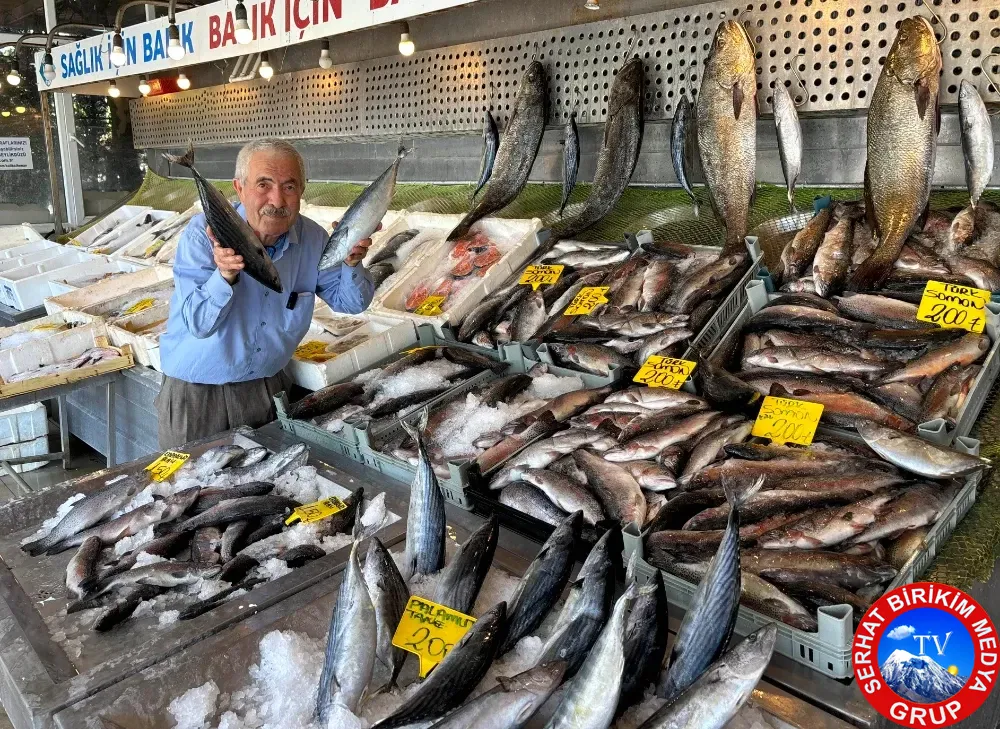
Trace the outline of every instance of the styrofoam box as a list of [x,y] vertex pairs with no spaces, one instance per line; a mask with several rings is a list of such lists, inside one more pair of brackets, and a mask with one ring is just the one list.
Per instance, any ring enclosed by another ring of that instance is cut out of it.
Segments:
[[104,218],[71,239],[70,244],[75,246],[86,247],[90,246],[95,240],[106,232],[115,228],[142,213],[152,210],[152,206],[132,205],[123,205],[109,214]]
[[[81,263],[74,266],[59,277],[49,280],[49,293],[54,296],[84,288],[88,280],[109,274],[117,275],[131,273],[141,270],[144,265],[127,260],[120,260],[99,258],[94,260]],[[109,276],[100,280],[108,280]]]
[[[54,335],[58,332],[53,329],[52,325],[68,324],[72,326],[76,325],[68,320],[60,313],[45,316],[15,325],[10,327],[0,328],[0,346],[2,346],[3,342],[13,335],[27,332],[42,331],[48,333],[38,338],[46,338]],[[1,349],[8,349],[12,348],[10,345]],[[13,346],[21,346],[17,344]]]
[[395,321],[404,320],[412,321],[415,325],[431,324],[440,336],[445,336],[446,325],[459,323],[484,297],[497,288],[534,254],[540,243],[537,234],[541,227],[540,219],[514,219],[486,218],[473,225],[473,232],[482,232],[492,240],[504,254],[500,261],[492,266],[479,282],[470,284],[460,292],[449,297],[447,310],[437,316],[421,316],[405,310],[405,300],[414,288],[421,283],[431,284],[454,265],[449,255],[453,244],[445,239],[463,216],[426,213],[407,213],[397,223],[391,233],[409,229],[420,230],[419,238],[428,241],[416,255],[412,254],[397,275],[397,283],[375,297],[368,309],[369,317],[375,320]]
[[[167,266],[153,266],[135,272],[96,283],[82,289],[44,299],[44,305],[47,313],[52,314],[65,311],[79,311],[92,306],[121,296],[137,289],[144,288],[162,281],[173,279],[173,271]],[[77,317],[74,321],[83,321]]]
[[154,334],[136,333],[133,329],[149,325],[157,321],[168,318],[170,307],[168,302],[110,321],[107,326],[109,337],[113,345],[121,347],[127,344],[131,345],[135,359],[142,364],[160,371],[159,335]]
[[40,239],[29,242],[21,241],[16,241],[9,245],[3,246],[0,250],[0,259],[16,258],[16,257],[30,254],[42,250],[55,248],[58,249],[62,247],[59,243],[45,239]]
[[[119,250],[123,247],[159,224],[168,222],[177,216],[177,212],[152,209],[135,216],[115,229],[111,238],[97,241],[87,248],[91,252],[107,255]],[[147,216],[153,221],[151,225],[145,223]]]
[[0,299],[9,306],[22,311],[42,305],[43,300],[50,292],[48,282],[53,278],[61,275],[74,265],[95,259],[92,255],[84,251],[69,249],[54,257],[32,264],[0,273]]
[[0,377],[5,381],[14,375],[23,372],[36,370],[45,365],[67,361],[96,346],[98,337],[107,337],[107,331],[103,323],[98,323],[79,326],[44,339],[31,341],[11,349],[0,351]]
[[143,299],[150,298],[154,306],[168,303],[173,293],[174,283],[172,278],[140,288],[135,289],[123,295],[86,307],[81,310],[68,310],[64,313],[68,319],[79,321],[83,323],[118,318],[126,315],[125,309]]
[[[0,447],[0,460],[5,460],[31,456],[42,456],[50,453],[49,439],[47,433],[31,440],[15,443]],[[17,473],[35,470],[46,465],[47,461],[41,459],[40,461],[9,465]]]
[[[186,210],[158,224],[111,254],[112,258],[129,260],[142,265],[154,265],[168,246],[172,246],[170,250],[175,252],[178,239],[190,220],[201,211],[200,202],[194,204]],[[154,254],[147,257],[142,254],[158,239],[165,239],[164,246]],[[171,254],[170,263],[174,258]]]
[[43,403],[34,403],[16,408],[0,411],[0,446],[26,442],[48,434],[48,427],[47,414]]
[[19,225],[12,225],[0,226],[0,249],[15,247],[23,245],[27,242],[46,240],[29,224],[24,223]]
[[58,244],[52,247],[36,248],[30,251],[26,249],[30,247],[21,247],[22,249],[18,255],[0,258],[0,271],[4,271],[11,270],[26,265],[39,262],[50,259],[63,253],[67,250],[77,251],[78,249],[68,249]]

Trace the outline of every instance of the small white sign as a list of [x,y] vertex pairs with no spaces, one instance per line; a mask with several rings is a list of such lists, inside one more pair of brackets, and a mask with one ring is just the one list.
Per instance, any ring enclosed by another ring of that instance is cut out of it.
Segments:
[[29,170],[33,168],[30,138],[9,137],[0,137],[0,170]]

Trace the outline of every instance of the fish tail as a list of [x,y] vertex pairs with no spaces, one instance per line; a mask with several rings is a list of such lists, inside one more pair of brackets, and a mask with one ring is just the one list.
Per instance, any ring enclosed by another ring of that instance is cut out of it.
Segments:
[[765,482],[762,476],[754,481],[751,485],[743,489],[739,489],[739,482],[727,479],[723,479],[722,485],[727,501],[732,509],[738,511],[746,502],[750,498],[760,490]]
[[791,213],[794,214],[798,212],[795,204],[794,197],[794,188],[789,187],[787,191],[787,198],[789,202],[790,208]]
[[397,155],[398,158],[401,159],[408,155],[413,149],[413,147],[407,148],[404,145],[402,141],[400,141],[398,146]]
[[692,193],[693,214],[695,218],[700,218],[700,212],[699,203]]
[[884,255],[880,255],[880,251],[876,250],[873,254],[868,257],[853,273],[847,287],[850,291],[869,291],[877,289],[890,273],[893,265],[894,258],[889,258]]
[[184,155],[180,156],[163,153],[163,157],[169,162],[181,165],[190,169],[193,169],[195,154],[192,142],[189,141],[188,148]]

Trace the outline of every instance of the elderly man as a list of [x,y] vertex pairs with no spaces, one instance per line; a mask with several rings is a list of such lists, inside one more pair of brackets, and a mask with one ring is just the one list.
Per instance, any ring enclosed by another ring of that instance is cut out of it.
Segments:
[[167,329],[160,341],[162,369],[165,376],[157,401],[160,447],[169,448],[240,425],[259,426],[274,419],[273,395],[286,389],[290,382],[282,371],[310,326],[316,294],[338,312],[359,313],[370,303],[375,288],[361,263],[371,240],[360,241],[343,264],[320,272],[317,267],[328,236],[320,225],[298,214],[305,183],[304,159],[292,145],[275,139],[250,142],[239,151],[233,183],[241,203],[236,209],[262,241],[280,276],[284,293],[278,295],[241,271],[245,265],[236,251],[220,246],[201,213],[193,218],[180,238],[173,270],[175,283]]

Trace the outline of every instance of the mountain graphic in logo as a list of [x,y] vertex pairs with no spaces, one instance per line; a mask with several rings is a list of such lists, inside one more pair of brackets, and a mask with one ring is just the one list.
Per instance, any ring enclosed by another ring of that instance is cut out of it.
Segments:
[[951,698],[964,686],[967,678],[952,675],[929,656],[925,655],[914,655],[904,650],[898,649],[890,654],[880,667],[882,675],[888,687],[902,698],[921,703],[935,703]]

